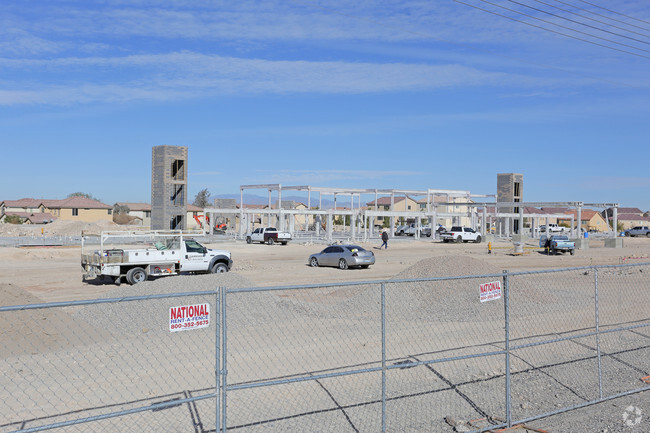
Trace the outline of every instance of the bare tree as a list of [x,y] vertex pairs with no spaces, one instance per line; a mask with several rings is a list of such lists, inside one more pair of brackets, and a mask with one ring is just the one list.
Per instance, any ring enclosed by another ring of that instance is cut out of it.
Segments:
[[195,197],[193,203],[193,205],[198,207],[205,208],[210,204],[209,200],[211,195],[207,188],[198,192]]
[[83,197],[94,200],[99,201],[101,201],[99,199],[95,198],[92,194],[81,192],[76,192],[68,194],[67,198],[76,197]]

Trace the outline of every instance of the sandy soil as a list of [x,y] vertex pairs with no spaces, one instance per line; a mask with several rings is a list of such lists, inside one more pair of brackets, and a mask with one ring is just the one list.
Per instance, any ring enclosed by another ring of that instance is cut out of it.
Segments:
[[[446,244],[434,241],[395,238],[390,241],[388,249],[379,250],[375,244],[359,243],[364,247],[373,251],[376,256],[376,264],[365,270],[354,269],[343,271],[333,268],[312,268],[307,265],[308,256],[323,249],[325,245],[294,242],[286,246],[276,245],[246,244],[242,241],[224,241],[208,245],[213,248],[225,249],[231,251],[234,263],[233,270],[259,286],[272,286],[389,279],[421,260],[430,257],[457,255],[465,255],[482,260],[497,268],[510,271],[615,264],[644,261],[650,261],[650,239],[642,238],[624,239],[624,248],[605,248],[602,241],[592,241],[588,249],[578,250],[574,256],[568,255],[546,256],[530,242],[524,255],[514,256],[512,244],[498,241],[493,244],[493,254],[487,254],[487,243],[475,244]],[[92,284],[81,282],[80,247],[0,247],[0,284],[10,284],[20,287],[43,302],[52,302],[95,298],[115,287],[111,284]],[[0,298],[0,304],[7,305],[6,299]]]
[[[212,248],[226,249],[232,252],[234,263],[233,271],[257,286],[279,286],[354,281],[384,280],[393,278],[424,259],[437,257],[464,256],[479,260],[494,269],[515,271],[645,262],[650,262],[650,239],[642,238],[625,239],[623,249],[604,248],[602,241],[592,241],[589,249],[578,250],[574,256],[568,254],[553,256],[544,254],[531,242],[523,255],[513,255],[512,245],[505,242],[494,242],[492,254],[488,254],[487,244],[445,244],[428,239],[417,241],[406,238],[390,239],[388,250],[378,250],[379,242],[361,245],[375,253],[377,263],[364,271],[355,269],[343,271],[336,268],[312,268],[307,265],[308,256],[323,249],[325,245],[294,242],[286,246],[276,245],[246,244],[242,241],[224,241],[208,244]],[[87,283],[81,281],[80,247],[0,247],[0,305],[12,305],[98,298],[116,289],[115,284]],[[646,421],[633,429],[621,424],[620,419],[629,405],[643,408],[645,417],[650,409],[646,392],[538,421],[533,423],[536,427],[558,432],[597,432],[629,431],[633,433],[645,431]],[[31,343],[39,346],[38,352],[67,353],[73,345],[83,348],[87,343],[86,338],[101,342],[101,327],[96,330],[98,336],[72,333],[76,339],[56,339],[52,330],[46,332],[38,327],[40,323],[60,323],[63,329],[69,319],[66,314],[54,318],[50,312],[43,312],[41,317],[24,322],[25,326],[19,329],[14,327],[7,337],[19,340],[26,334],[31,335]],[[140,294],[137,286],[121,285],[126,293]],[[10,329],[7,323],[0,323],[3,329]],[[74,227],[64,227],[73,235]],[[52,361],[65,363],[68,359],[57,359]],[[159,341],[152,334],[152,342]],[[35,416],[29,411],[25,417]],[[93,370],[88,370],[89,380]]]

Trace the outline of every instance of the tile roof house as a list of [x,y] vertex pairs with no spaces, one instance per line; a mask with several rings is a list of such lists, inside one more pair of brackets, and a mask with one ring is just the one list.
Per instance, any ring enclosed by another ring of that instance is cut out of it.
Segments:
[[[642,216],[644,215],[643,211],[642,211],[638,208],[618,207],[617,210],[617,214],[619,215],[624,214],[628,214]],[[601,212],[601,215],[605,218],[611,218],[613,215],[613,209],[615,208],[610,207]]]
[[7,217],[13,216],[20,217],[21,223],[28,224],[45,224],[53,222],[56,218],[48,212],[24,212],[6,211],[0,218],[0,222],[6,222]]
[[[591,209],[583,209],[581,211],[581,222],[580,227],[585,230],[588,231],[604,232],[609,231],[609,227],[607,223],[599,212]],[[572,210],[564,213],[568,215],[572,215],[574,222],[577,220],[577,210]],[[565,222],[567,225],[571,223],[571,218],[558,218],[558,222]]]
[[[621,225],[623,230],[626,230],[638,226],[650,225],[650,217],[644,216],[644,212],[637,208],[633,208],[619,207],[617,210],[617,222]],[[612,224],[613,216],[613,208],[611,207],[601,212],[601,215],[609,221],[610,225]]]
[[0,216],[8,212],[49,213],[56,219],[90,222],[95,222],[101,220],[112,220],[112,206],[107,205],[96,200],[77,196],[60,200],[52,199],[41,199],[25,198],[17,200],[5,200],[0,203]]
[[[650,216],[641,216],[635,213],[628,213],[620,214],[620,212],[617,216],[617,222],[622,225],[623,231],[637,226],[650,226]],[[613,218],[609,218],[611,225]]]

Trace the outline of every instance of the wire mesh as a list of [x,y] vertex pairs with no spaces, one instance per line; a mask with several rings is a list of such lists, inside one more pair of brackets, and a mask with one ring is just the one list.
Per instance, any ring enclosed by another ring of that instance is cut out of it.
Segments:
[[[650,375],[650,264],[423,279],[272,288],[232,288],[222,293],[180,293],[157,296],[0,308],[0,336],[3,346],[0,362],[0,432],[37,431],[51,427],[67,432],[174,431],[208,432],[213,431],[389,431],[412,432],[486,429],[578,407],[621,394],[650,389],[643,379]],[[204,304],[210,306],[210,324],[204,328],[171,333],[170,308]],[[487,286],[501,289],[489,300],[480,298]]]

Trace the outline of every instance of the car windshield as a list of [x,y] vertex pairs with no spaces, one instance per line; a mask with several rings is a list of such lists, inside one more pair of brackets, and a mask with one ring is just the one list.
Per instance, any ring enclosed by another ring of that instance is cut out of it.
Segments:
[[358,252],[365,251],[362,247],[353,245],[348,245],[350,246],[346,246],[345,248],[352,252]]
[[568,236],[556,236],[552,238],[555,240],[561,240],[566,241],[568,240]]

